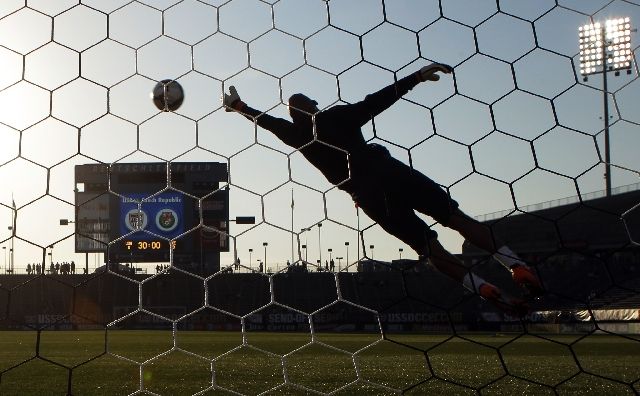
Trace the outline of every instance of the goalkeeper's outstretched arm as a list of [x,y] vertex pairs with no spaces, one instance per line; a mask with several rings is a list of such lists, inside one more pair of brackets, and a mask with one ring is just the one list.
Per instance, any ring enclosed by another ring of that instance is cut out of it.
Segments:
[[251,121],[257,123],[257,125],[271,132],[286,144],[293,147],[297,148],[306,142],[300,142],[299,134],[295,134],[295,128],[293,123],[284,119],[272,116],[249,106],[241,99],[235,87],[230,85],[228,93],[224,93],[222,100],[226,112],[237,112],[243,115]]
[[377,91],[366,96],[362,101],[346,106],[344,110],[349,113],[349,118],[353,119],[359,126],[362,126],[381,113],[390,107],[417,85],[422,82],[431,81],[439,81],[440,77],[439,73],[449,74],[453,72],[453,68],[448,65],[437,63],[423,67],[419,70]]

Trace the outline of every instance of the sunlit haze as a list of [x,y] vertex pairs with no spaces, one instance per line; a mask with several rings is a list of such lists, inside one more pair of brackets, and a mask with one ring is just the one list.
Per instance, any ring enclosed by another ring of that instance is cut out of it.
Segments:
[[[221,94],[233,84],[246,104],[288,120],[287,97],[299,91],[318,101],[320,110],[338,103],[353,103],[434,61],[453,65],[455,73],[420,85],[363,129],[366,139],[385,145],[395,157],[411,165],[447,188],[468,215],[478,216],[605,189],[602,75],[594,74],[585,82],[580,74],[578,27],[610,18],[629,17],[633,29],[640,21],[640,5],[628,1],[566,0],[507,1],[425,0],[268,0],[181,0],[94,0],[18,1],[3,0],[0,8],[0,208],[1,269],[5,268],[12,247],[16,271],[23,272],[28,263],[66,261],[85,262],[85,254],[75,252],[74,224],[60,225],[60,219],[75,220],[74,167],[78,164],[148,162],[222,162],[229,170],[229,217],[255,216],[256,225],[230,224],[230,251],[221,254],[221,265],[230,265],[236,256],[253,268],[263,259],[273,268],[307,257],[310,263],[340,258],[341,266],[354,263],[367,246],[367,257],[382,260],[417,257],[413,251],[357,211],[350,197],[327,182],[300,154],[251,122],[221,107]],[[613,188],[639,183],[640,161],[640,88],[635,56],[630,73],[608,74],[612,180]],[[185,103],[175,112],[159,112],[148,97],[156,81],[175,78],[185,89]],[[461,251],[462,237],[436,224],[443,244],[455,254]],[[100,254],[88,255],[90,271],[103,264]],[[637,32],[631,31],[631,50],[638,48]],[[12,239],[14,213],[16,235]]]

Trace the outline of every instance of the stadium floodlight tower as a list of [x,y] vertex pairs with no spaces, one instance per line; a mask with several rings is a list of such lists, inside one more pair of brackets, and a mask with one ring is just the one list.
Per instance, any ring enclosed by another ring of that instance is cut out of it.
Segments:
[[607,74],[612,71],[619,77],[621,70],[626,70],[627,74],[631,74],[632,61],[633,57],[631,46],[631,26],[629,17],[609,19],[603,23],[597,22],[579,26],[580,72],[585,82],[591,74],[602,74],[603,83],[605,157],[605,175],[606,195],[611,196],[611,176],[609,134],[609,116]]

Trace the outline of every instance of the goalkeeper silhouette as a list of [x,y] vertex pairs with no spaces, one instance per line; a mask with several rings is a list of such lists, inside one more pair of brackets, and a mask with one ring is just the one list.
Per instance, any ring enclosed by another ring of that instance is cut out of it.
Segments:
[[443,225],[457,231],[468,241],[490,253],[510,271],[513,279],[530,297],[537,298],[543,293],[540,281],[532,269],[528,266],[508,247],[495,239],[490,229],[469,217],[458,208],[458,203],[439,185],[423,174],[391,156],[383,145],[366,143],[361,130],[363,126],[392,105],[422,81],[439,81],[440,73],[449,74],[454,71],[450,66],[434,63],[366,97],[361,101],[353,104],[337,105],[321,111],[317,108],[317,102],[300,93],[292,95],[289,99],[289,111],[292,121],[274,117],[252,108],[242,101],[236,89],[232,85],[222,99],[226,111],[236,111],[272,133],[284,143],[296,149],[334,185],[351,195],[356,205],[387,232],[410,246],[423,259],[427,259],[441,272],[461,283],[468,289],[502,309],[513,314],[524,315],[528,309],[524,301],[507,295],[498,288],[467,269],[460,260],[446,250],[437,239],[438,234],[416,215],[415,211],[428,215]]

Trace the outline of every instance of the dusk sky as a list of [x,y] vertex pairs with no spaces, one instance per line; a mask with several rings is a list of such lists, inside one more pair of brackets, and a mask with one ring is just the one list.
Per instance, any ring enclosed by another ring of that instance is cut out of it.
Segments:
[[[231,252],[222,254],[222,265],[232,263],[235,254],[249,265],[249,249],[253,249],[252,267],[264,256],[263,242],[268,242],[267,262],[274,266],[291,260],[293,231],[295,262],[300,244],[307,244],[309,261],[341,257],[346,262],[345,242],[349,242],[349,260],[352,264],[360,255],[357,229],[364,230],[364,244],[376,246],[367,256],[385,260],[416,257],[413,251],[356,210],[349,196],[333,187],[300,154],[248,120],[221,107],[221,94],[233,84],[248,105],[287,119],[287,97],[299,91],[317,100],[321,110],[338,103],[352,103],[433,61],[453,65],[455,73],[419,86],[362,129],[367,139],[386,146],[396,156],[448,188],[463,210],[473,217],[548,201],[604,190],[603,77],[593,74],[585,83],[579,73],[578,26],[611,18],[629,17],[633,30],[640,19],[640,1],[615,0],[439,0],[229,0],[56,0],[2,0],[0,11],[0,180],[0,238],[2,270],[11,244],[12,205],[17,205],[17,238],[13,240],[16,269],[42,260],[44,248],[54,243],[53,260],[84,262],[84,254],[74,253],[73,225],[59,226],[59,219],[74,219],[74,165],[93,163],[212,161],[229,165],[230,216],[256,216],[257,225],[231,225]],[[640,127],[638,70],[634,59],[631,73],[608,74],[611,145],[612,183],[614,188],[640,183]],[[176,113],[159,113],[148,96],[154,85],[161,79],[177,79],[185,89],[185,102]],[[461,250],[462,238],[435,224],[444,245],[456,254]],[[631,32],[631,49],[638,48],[637,32]],[[90,269],[100,264],[96,255],[91,255]]]

